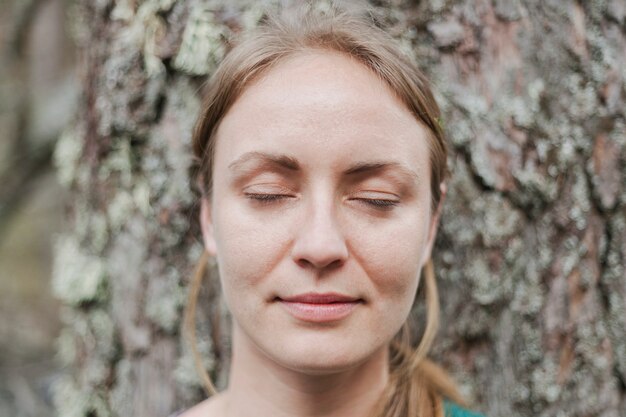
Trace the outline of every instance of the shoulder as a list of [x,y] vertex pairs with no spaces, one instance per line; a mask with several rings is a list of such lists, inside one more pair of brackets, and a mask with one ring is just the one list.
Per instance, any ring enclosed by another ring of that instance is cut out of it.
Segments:
[[450,401],[444,401],[444,409],[445,417],[484,417],[483,415],[478,413],[467,410]]
[[225,403],[224,402],[224,395],[218,394],[201,402],[187,410],[178,412],[171,415],[168,417],[222,417],[224,414]]

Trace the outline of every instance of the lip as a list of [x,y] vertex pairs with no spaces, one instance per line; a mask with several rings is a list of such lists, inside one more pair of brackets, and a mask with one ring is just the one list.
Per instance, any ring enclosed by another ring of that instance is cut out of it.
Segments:
[[348,316],[363,300],[358,298],[336,293],[307,293],[295,296],[282,298],[278,297],[277,300],[291,315],[300,320],[318,323],[336,321],[340,320]]
[[323,293],[315,293],[311,292],[294,296],[286,297],[278,297],[281,301],[302,303],[319,304],[342,303],[359,301],[359,298],[333,292]]

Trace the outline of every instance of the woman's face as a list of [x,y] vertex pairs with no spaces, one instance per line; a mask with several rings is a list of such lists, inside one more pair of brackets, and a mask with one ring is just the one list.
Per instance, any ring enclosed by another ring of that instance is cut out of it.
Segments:
[[430,171],[427,132],[383,82],[362,64],[336,52],[313,52],[300,54],[280,63],[246,89],[226,115],[218,128],[213,175],[212,202],[203,201],[202,220],[206,248],[217,257],[223,291],[238,331],[254,349],[284,367],[306,373],[328,373],[348,369],[385,348],[408,316],[418,285],[420,270],[429,257],[437,220],[430,211]]

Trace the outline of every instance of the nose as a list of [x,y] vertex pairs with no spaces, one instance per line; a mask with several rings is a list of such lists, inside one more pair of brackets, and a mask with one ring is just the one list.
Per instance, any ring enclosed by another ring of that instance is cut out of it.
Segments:
[[340,266],[345,262],[348,257],[348,250],[345,238],[338,226],[337,221],[333,212],[332,204],[326,204],[320,203],[307,213],[296,238],[292,251],[292,256],[295,262],[302,267],[307,268],[313,268],[318,270],[335,268]]

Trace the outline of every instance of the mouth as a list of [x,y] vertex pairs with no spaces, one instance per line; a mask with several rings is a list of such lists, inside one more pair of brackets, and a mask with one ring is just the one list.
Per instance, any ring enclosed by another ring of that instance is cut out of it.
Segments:
[[283,298],[277,297],[274,299],[289,313],[295,318],[302,321],[318,323],[338,321],[350,315],[364,300],[360,298],[336,293],[308,293]]
[[311,292],[292,296],[278,297],[274,298],[281,301],[291,302],[315,304],[347,303],[352,302],[363,301],[360,298],[334,292],[322,293],[315,293]]

